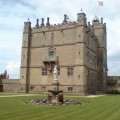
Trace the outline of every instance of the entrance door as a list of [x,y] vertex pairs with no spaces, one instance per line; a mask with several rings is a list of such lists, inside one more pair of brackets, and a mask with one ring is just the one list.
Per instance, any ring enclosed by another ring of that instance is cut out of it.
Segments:
[[3,85],[0,85],[0,92],[3,92]]

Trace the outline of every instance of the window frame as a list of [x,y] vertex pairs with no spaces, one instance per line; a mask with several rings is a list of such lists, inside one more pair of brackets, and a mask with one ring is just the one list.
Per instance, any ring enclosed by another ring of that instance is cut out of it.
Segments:
[[69,76],[73,76],[73,67],[68,67],[67,70],[67,75]]
[[42,71],[40,72],[42,72],[42,76],[47,76],[47,68],[46,67],[42,67]]
[[51,33],[51,45],[54,45],[54,33]]
[[68,92],[73,92],[73,87],[69,87],[67,88]]

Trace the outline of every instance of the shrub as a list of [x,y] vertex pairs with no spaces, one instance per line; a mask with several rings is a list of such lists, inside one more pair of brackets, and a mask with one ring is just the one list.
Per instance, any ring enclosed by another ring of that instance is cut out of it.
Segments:
[[120,92],[117,90],[110,90],[112,91],[108,91],[105,93],[110,94],[120,94]]

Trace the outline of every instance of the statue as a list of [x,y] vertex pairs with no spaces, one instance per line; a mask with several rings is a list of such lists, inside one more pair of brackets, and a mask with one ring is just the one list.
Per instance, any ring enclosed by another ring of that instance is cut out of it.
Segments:
[[54,75],[54,80],[59,80],[57,79],[58,75],[57,65],[55,65],[53,73]]

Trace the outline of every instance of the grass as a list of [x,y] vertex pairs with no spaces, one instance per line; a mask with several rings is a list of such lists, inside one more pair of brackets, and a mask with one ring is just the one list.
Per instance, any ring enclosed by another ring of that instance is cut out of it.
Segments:
[[[28,99],[31,99],[44,97],[46,97],[41,95],[38,95],[34,96],[26,96],[8,97],[1,97],[0,100],[0,120],[119,120],[120,118],[120,95],[112,95],[104,96],[96,98],[77,97],[75,98],[84,101],[85,101],[89,104],[85,104],[81,106],[77,105],[78,106],[71,106],[73,105],[67,106],[57,106],[41,105],[37,105],[29,103],[30,104],[25,104],[21,101]],[[73,95],[71,99],[75,99],[73,97]],[[70,97],[69,98],[70,100]]]

